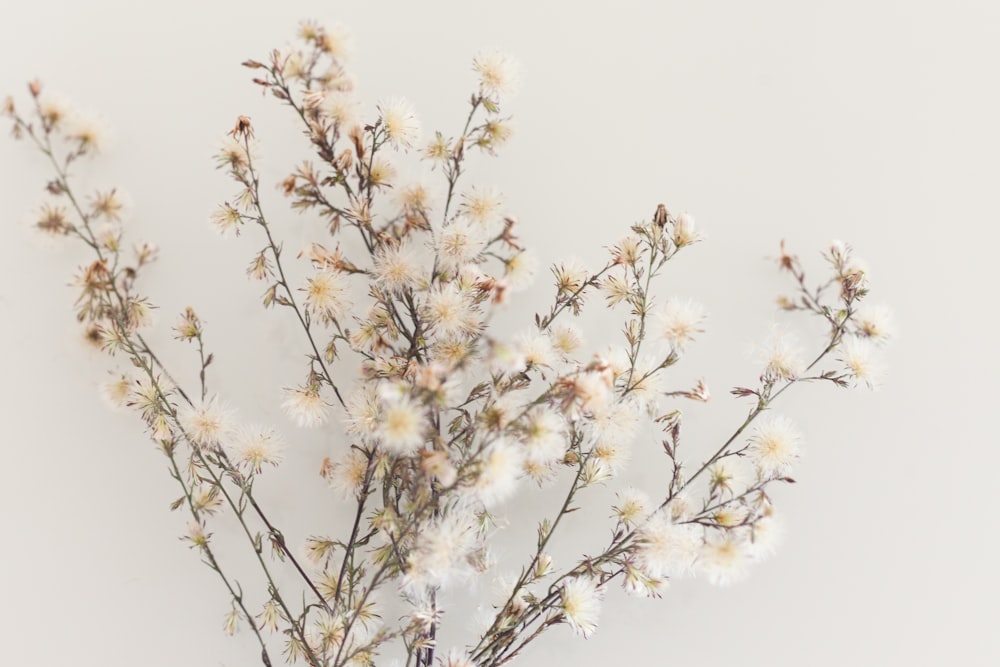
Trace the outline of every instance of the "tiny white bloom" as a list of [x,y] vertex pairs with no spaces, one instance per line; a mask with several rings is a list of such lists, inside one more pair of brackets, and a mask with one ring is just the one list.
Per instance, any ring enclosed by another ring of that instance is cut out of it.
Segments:
[[130,377],[124,374],[116,374],[108,381],[101,385],[101,395],[109,406],[116,410],[123,408],[128,404],[133,381]]
[[324,269],[316,272],[312,278],[308,279],[308,287],[303,290],[306,294],[305,304],[307,309],[313,316],[325,322],[337,321],[345,316],[350,306],[347,296],[347,285],[343,275],[335,271]]
[[379,103],[377,108],[388,140],[395,149],[410,149],[420,140],[421,125],[416,116],[413,106],[408,100],[401,98],[393,98]]
[[375,284],[380,288],[392,293],[397,293],[407,288],[415,287],[420,277],[420,268],[414,252],[409,246],[399,245],[387,246],[381,247],[375,254],[373,274]]
[[634,525],[642,521],[650,511],[651,499],[646,493],[632,487],[627,487],[617,492],[617,500],[613,510],[618,519],[627,524]]
[[701,530],[692,524],[675,523],[668,511],[661,510],[653,514],[638,530],[638,547],[636,551],[637,559],[644,571],[655,577],[672,577],[683,576],[691,573],[701,546]]
[[461,267],[473,261],[482,249],[485,241],[483,236],[481,227],[472,224],[469,218],[463,216],[458,218],[435,234],[434,241],[434,248],[440,268],[450,273],[457,273]]
[[480,87],[484,93],[491,96],[502,97],[512,94],[518,86],[518,67],[515,61],[508,55],[497,51],[491,52],[481,52],[474,57],[473,68],[478,74]]
[[424,443],[425,420],[421,407],[411,399],[405,397],[384,402],[381,409],[380,420],[376,434],[380,443],[388,452],[401,456],[407,456],[413,454]]
[[477,667],[474,662],[468,654],[460,649],[454,648],[446,653],[442,661],[442,667]]
[[565,619],[575,634],[587,638],[596,630],[601,608],[603,594],[594,578],[581,576],[570,578],[564,581],[560,591],[561,607]]
[[299,427],[314,427],[325,423],[329,415],[329,407],[320,395],[318,387],[309,387],[302,389],[285,389],[286,397],[282,404],[282,408],[286,415],[294,421]]
[[220,402],[217,397],[211,397],[196,407],[186,406],[179,410],[179,420],[189,439],[195,445],[201,447],[215,447],[224,443],[231,435],[233,431],[233,421],[231,411]]
[[884,372],[884,364],[880,356],[879,351],[871,338],[849,335],[841,340],[839,348],[839,357],[850,375],[854,380],[856,385],[863,384],[870,389],[877,388]]
[[686,212],[682,212],[677,217],[674,223],[672,240],[677,247],[682,247],[698,241],[700,237],[697,232],[694,218]]
[[799,445],[801,437],[791,420],[786,417],[769,413],[759,417],[750,437],[751,455],[763,477],[774,477],[788,475],[794,462],[798,457]]
[[895,335],[895,329],[892,311],[884,305],[861,306],[852,318],[857,328],[857,333],[878,343],[882,343]]
[[705,576],[712,584],[722,586],[728,585],[740,580],[746,575],[750,555],[749,542],[740,536],[736,531],[728,530],[714,531],[708,536],[701,548],[697,564],[699,572]]
[[583,346],[584,342],[583,335],[579,328],[574,324],[567,322],[557,322],[548,329],[554,349],[564,357],[568,357],[579,351]]
[[530,251],[521,251],[511,257],[505,264],[505,277],[513,291],[520,291],[529,288],[532,284],[536,275],[538,262],[536,256]]
[[534,367],[551,367],[556,361],[550,338],[544,332],[529,331],[520,333],[515,339],[516,347],[527,363]]
[[566,424],[562,416],[550,408],[543,406],[537,406],[529,411],[524,420],[523,432],[526,460],[542,464],[549,464],[561,458],[565,453],[567,447]]
[[463,194],[459,210],[471,221],[485,227],[492,225],[500,220],[503,204],[503,196],[495,188],[483,188],[473,186],[469,192]]
[[237,430],[230,445],[237,463],[256,473],[260,473],[265,464],[276,466],[283,460],[284,441],[271,428],[257,427],[244,427]]
[[655,332],[676,350],[682,350],[686,344],[694,339],[695,335],[703,331],[701,326],[705,318],[704,308],[692,300],[683,300],[675,297],[670,299],[655,315],[653,326]]
[[366,475],[368,466],[368,458],[364,453],[352,447],[346,455],[332,464],[326,477],[331,487],[345,500],[349,500],[358,496]]
[[424,308],[429,322],[436,332],[446,336],[461,334],[469,334],[475,332],[481,324],[472,307],[470,299],[452,283],[438,285],[429,292],[426,299]]
[[80,148],[89,151],[100,152],[106,147],[108,132],[107,126],[103,121],[96,118],[74,114],[70,119],[66,131],[66,137],[77,143]]
[[518,449],[512,442],[505,438],[499,438],[486,447],[480,458],[480,464],[479,473],[472,490],[482,503],[488,507],[493,506],[505,500],[513,493],[516,488],[522,465],[522,456]]
[[429,587],[444,586],[456,575],[462,575],[469,572],[467,558],[479,544],[476,518],[472,513],[461,508],[453,508],[446,513],[423,524],[416,532],[415,543],[407,558],[407,568],[404,578],[404,586],[413,590]]
[[774,324],[760,356],[765,364],[765,375],[775,380],[792,380],[798,378],[805,370],[806,364],[801,351],[794,336],[789,332],[785,331],[778,326]]

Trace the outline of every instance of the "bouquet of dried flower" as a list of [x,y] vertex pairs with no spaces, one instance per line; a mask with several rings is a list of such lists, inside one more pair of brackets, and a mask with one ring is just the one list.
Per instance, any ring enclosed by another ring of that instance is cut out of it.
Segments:
[[[519,336],[504,338],[492,324],[512,295],[527,288],[534,268],[496,191],[461,181],[473,153],[494,155],[511,136],[509,120],[501,111],[517,79],[509,56],[481,53],[472,62],[478,80],[464,125],[455,136],[437,132],[425,143],[412,106],[403,99],[382,100],[371,118],[363,118],[346,65],[343,32],[305,22],[294,45],[244,63],[260,87],[294,112],[314,154],[279,184],[292,208],[322,219],[332,241],[309,244],[297,257],[309,265],[309,279],[297,285],[262,192],[254,125],[240,115],[218,155],[218,164],[237,185],[237,194],[210,216],[219,231],[257,244],[246,274],[263,285],[263,306],[285,312],[297,323],[308,357],[301,386],[286,389],[282,408],[300,427],[330,429],[342,445],[319,467],[353,526],[345,536],[289,539],[258,500],[258,480],[282,461],[286,441],[272,428],[242,424],[209,386],[205,328],[193,309],[181,313],[175,336],[197,348],[200,386],[182,386],[144,336],[152,307],[138,281],[157,251],[150,243],[125,250],[121,195],[116,188],[82,196],[70,176],[99,147],[100,133],[32,83],[27,112],[8,99],[2,112],[13,121],[13,137],[28,140],[50,161],[53,173],[36,225],[44,233],[81,240],[92,256],[76,275],[77,315],[89,338],[129,368],[107,386],[108,397],[138,413],[182,492],[172,508],[190,512],[187,540],[216,574],[232,600],[225,629],[247,628],[267,666],[277,655],[314,666],[371,665],[385,657],[409,666],[501,665],[512,660],[549,628],[563,623],[583,638],[595,632],[604,592],[615,584],[637,596],[658,596],[673,577],[700,576],[717,585],[731,582],[771,550],[774,524],[771,484],[790,482],[801,439],[791,420],[773,411],[778,396],[806,381],[874,387],[880,370],[879,348],[891,332],[887,310],[860,306],[869,289],[865,268],[846,245],[835,242],[824,252],[829,275],[816,286],[807,281],[801,261],[782,246],[778,265],[794,280],[795,296],[778,299],[782,309],[808,313],[826,323],[826,336],[807,357],[788,332],[773,332],[757,383],[731,392],[749,404],[746,417],[723,443],[682,456],[680,399],[708,401],[706,385],[673,392],[664,382],[703,327],[704,310],[690,299],[653,297],[657,276],[700,239],[692,216],[659,206],[648,221],[632,225],[596,271],[570,261],[553,266],[554,296]],[[462,647],[439,647],[436,640],[449,587],[489,571],[496,513],[519,486],[535,484],[563,488],[561,504],[537,519],[537,544],[473,638]],[[560,565],[551,558],[551,542],[583,492],[616,479],[636,435],[651,424],[670,465],[656,496],[624,487],[611,509],[611,538],[599,553]],[[229,573],[210,531],[218,513],[236,518],[260,573],[260,585],[242,588]],[[588,299],[621,315],[623,339],[608,349],[589,350],[575,320]],[[418,153],[443,184],[436,202],[429,187],[400,183],[392,162],[405,152]],[[379,611],[386,598],[403,609],[395,623]],[[294,592],[278,585],[277,569],[297,576]]]

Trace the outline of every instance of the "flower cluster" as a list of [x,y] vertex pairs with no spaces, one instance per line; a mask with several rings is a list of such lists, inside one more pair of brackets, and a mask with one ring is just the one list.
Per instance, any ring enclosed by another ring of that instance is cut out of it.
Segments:
[[[125,200],[116,189],[78,198],[69,179],[69,166],[98,147],[97,133],[68,123],[71,113],[30,84],[32,108],[24,114],[8,99],[2,112],[14,121],[14,137],[30,139],[56,168],[36,224],[43,233],[79,238],[94,255],[78,272],[78,316],[91,340],[130,367],[105,386],[110,403],[135,409],[169,464],[192,522],[184,539],[218,573],[232,600],[223,622],[228,633],[249,627],[268,665],[276,643],[289,661],[317,666],[368,665],[400,653],[409,665],[498,665],[508,662],[549,628],[559,624],[586,638],[596,631],[606,590],[616,583],[633,595],[659,597],[674,577],[700,576],[717,585],[733,582],[772,550],[777,529],[771,485],[790,481],[803,441],[793,421],[774,409],[775,400],[792,386],[812,382],[875,387],[881,375],[880,349],[893,330],[887,309],[860,305],[869,290],[868,272],[846,245],[834,242],[825,254],[832,274],[811,288],[799,259],[782,248],[778,266],[794,278],[796,294],[780,298],[781,308],[816,315],[828,325],[827,335],[809,357],[788,330],[774,329],[765,345],[758,384],[731,392],[750,402],[746,419],[715,451],[681,453],[682,400],[709,402],[709,387],[672,388],[671,371],[706,328],[706,309],[683,294],[657,295],[657,279],[675,257],[701,240],[694,217],[660,207],[607,249],[606,262],[593,270],[570,260],[552,266],[553,291],[550,302],[514,336],[497,335],[493,322],[534,277],[536,262],[518,237],[518,225],[497,189],[463,181],[471,154],[495,155],[511,137],[510,119],[501,113],[517,83],[516,66],[507,55],[485,51],[472,61],[477,82],[461,132],[426,136],[414,106],[404,98],[383,99],[366,115],[348,67],[349,42],[343,29],[303,23],[295,44],[246,63],[255,84],[288,107],[301,123],[311,154],[279,184],[289,206],[318,220],[328,240],[308,244],[295,259],[285,254],[261,180],[258,129],[240,115],[218,151],[217,162],[236,189],[208,218],[222,234],[252,244],[247,276],[262,285],[261,302],[297,324],[308,359],[279,406],[297,427],[333,430],[344,445],[316,467],[355,518],[348,536],[309,536],[300,562],[298,541],[283,533],[255,496],[254,483],[288,455],[287,439],[270,426],[243,423],[236,410],[210,391],[204,323],[192,308],[179,315],[175,337],[197,350],[200,387],[183,387],[143,336],[153,306],[135,289],[138,276],[157,253],[146,243],[126,253],[121,222]],[[449,588],[475,577],[496,576],[490,544],[506,500],[530,484],[565,487],[563,504],[540,520],[534,553],[505,591],[480,635],[463,646],[441,651],[435,642]],[[602,552],[557,567],[548,550],[581,493],[620,478],[650,423],[662,433],[658,443],[672,469],[656,498],[632,487],[619,490],[612,512],[612,538]],[[208,529],[219,511],[237,518],[265,582],[257,591],[243,590],[229,577]],[[619,316],[623,338],[609,347],[592,349],[573,319],[593,303]],[[419,158],[441,187],[402,180],[397,164]],[[380,614],[376,600],[388,590],[405,602],[409,613],[398,623]],[[298,576],[298,591],[277,586],[278,569]],[[298,259],[310,273],[298,284],[287,267]]]

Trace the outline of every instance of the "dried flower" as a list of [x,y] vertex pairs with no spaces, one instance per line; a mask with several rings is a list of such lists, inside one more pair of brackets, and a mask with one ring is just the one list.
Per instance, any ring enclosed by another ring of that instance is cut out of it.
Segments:
[[596,630],[602,604],[602,591],[595,580],[589,577],[573,577],[565,581],[560,590],[561,607],[564,618],[575,634],[587,638]]
[[799,444],[801,437],[790,420],[782,415],[766,414],[757,420],[750,438],[751,448],[751,455],[762,476],[767,477],[785,476],[789,474],[791,466],[798,457]]

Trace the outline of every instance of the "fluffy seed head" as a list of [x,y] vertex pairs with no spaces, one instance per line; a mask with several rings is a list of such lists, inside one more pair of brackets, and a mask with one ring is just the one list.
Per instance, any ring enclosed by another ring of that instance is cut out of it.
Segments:
[[518,83],[518,68],[516,62],[508,55],[495,51],[491,52],[481,52],[473,58],[473,70],[478,74],[481,91],[487,95],[499,98],[512,94],[516,90]]
[[790,472],[792,464],[797,459],[801,437],[791,421],[784,416],[767,413],[759,418],[750,437],[751,454],[762,476],[767,477],[785,476]]
[[855,385],[864,385],[871,389],[877,388],[884,373],[884,366],[878,350],[872,339],[859,336],[850,335],[845,337],[841,340],[839,358],[846,368],[850,376],[854,379]]
[[704,308],[699,304],[688,299],[671,298],[656,315],[654,322],[654,330],[676,350],[681,350],[688,343],[694,340],[695,335],[703,331],[701,326],[705,318]]
[[283,460],[284,441],[270,428],[256,426],[242,428],[237,431],[232,441],[231,447],[234,452],[236,463],[255,473],[260,473],[265,464],[276,466]]
[[416,145],[420,138],[421,126],[412,105],[408,100],[401,98],[393,98],[379,103],[377,107],[387,139],[392,146],[397,149],[409,149]]
[[562,611],[565,619],[575,634],[587,638],[596,630],[602,603],[602,592],[594,578],[582,576],[570,578],[563,583],[560,593]]
[[179,417],[181,424],[192,443],[200,447],[209,448],[219,446],[231,436],[233,430],[232,413],[215,397],[211,397],[200,405],[195,407],[186,407],[179,411]]
[[282,404],[282,408],[286,415],[294,421],[298,426],[307,428],[318,426],[326,422],[329,415],[329,407],[320,395],[318,385],[312,384],[304,388],[285,389],[285,399]]

